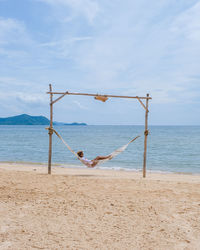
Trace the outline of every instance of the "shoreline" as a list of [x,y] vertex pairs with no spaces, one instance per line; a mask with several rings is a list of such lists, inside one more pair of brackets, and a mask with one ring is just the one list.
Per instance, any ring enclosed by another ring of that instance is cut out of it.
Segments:
[[[0,167],[3,165],[7,165],[16,166],[20,165],[25,166],[30,166],[28,167],[35,166],[44,167],[48,168],[48,163],[41,162],[37,162],[19,161],[0,161]],[[91,169],[94,170],[113,171],[118,171],[122,172],[122,171],[126,172],[135,173],[142,173],[142,169],[135,169],[119,167],[120,166],[114,167],[115,166],[108,167],[104,167],[98,166],[96,167]],[[198,172],[171,171],[153,170],[148,170],[148,168],[146,174],[165,174],[169,175],[170,174],[185,175],[200,176],[200,173]],[[82,169],[90,169],[82,165],[73,164],[67,163],[69,164],[57,163],[52,163],[52,168],[77,169],[75,170]]]

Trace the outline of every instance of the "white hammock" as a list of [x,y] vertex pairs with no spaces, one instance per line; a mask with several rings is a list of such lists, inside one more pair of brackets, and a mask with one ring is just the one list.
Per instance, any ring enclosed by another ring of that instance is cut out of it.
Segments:
[[[102,164],[110,160],[115,157],[119,154],[123,152],[127,148],[129,144],[136,140],[136,139],[140,137],[141,136],[137,136],[131,140],[126,144],[112,152],[112,153],[107,156],[110,156],[106,159],[100,160],[94,160],[98,163],[96,165]],[[58,133],[57,131],[56,131],[52,128],[46,128],[50,131],[54,132],[58,137],[72,153],[85,165],[88,166],[81,158],[81,157],[78,156],[76,152],[72,149],[71,148]]]

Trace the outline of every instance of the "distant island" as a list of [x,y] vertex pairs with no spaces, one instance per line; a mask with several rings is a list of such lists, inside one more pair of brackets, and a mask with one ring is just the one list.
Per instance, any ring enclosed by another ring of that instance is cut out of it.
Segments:
[[78,126],[87,126],[87,124],[85,123],[79,123],[75,122],[71,123],[66,123],[58,122],[54,122],[53,125],[60,126],[64,125],[69,126],[67,125]]
[[[0,125],[49,125],[50,121],[46,117],[42,116],[31,116],[26,114],[22,114],[22,115],[15,116],[3,118],[0,118]],[[85,126],[88,124],[84,123],[79,123],[75,122],[73,123],[69,123],[55,122],[52,124],[60,126],[70,125],[75,126],[80,125]]]

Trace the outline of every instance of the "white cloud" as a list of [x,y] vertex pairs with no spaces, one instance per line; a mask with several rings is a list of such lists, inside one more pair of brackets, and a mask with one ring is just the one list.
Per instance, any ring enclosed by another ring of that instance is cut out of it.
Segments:
[[23,79],[11,77],[0,77],[0,86],[3,88],[7,89],[9,93],[12,89],[13,91],[18,90],[23,88],[24,89],[28,89],[30,92],[30,86],[31,86],[35,89],[40,89],[41,87],[41,83],[32,81],[30,81]]
[[3,93],[3,91],[0,95],[2,104],[4,103],[2,102],[11,103],[16,100],[24,104],[38,104],[36,105],[44,104],[48,105],[48,99],[47,99],[45,94],[37,93],[31,93],[27,91],[25,92],[9,91],[11,92]]
[[[21,80],[19,79],[8,77],[0,77],[0,82],[1,90],[0,97],[1,97],[0,101],[12,102],[14,100],[12,99],[17,100],[23,103],[27,103],[46,104],[48,101],[45,91],[40,91],[43,89],[39,86],[40,84],[39,83]],[[32,90],[29,86],[33,86]]]
[[75,101],[72,102],[77,106],[79,106],[77,107],[84,110],[88,110],[88,106],[87,108],[86,106],[81,104],[80,102],[75,100]]
[[26,93],[20,92],[16,92],[18,93],[15,93],[16,98],[22,102],[24,103],[35,104],[47,104],[48,102],[47,98],[46,97],[44,93],[43,95],[40,93],[31,93],[30,95],[30,92]]
[[45,47],[54,47],[63,46],[67,46],[76,42],[91,40],[93,38],[91,37],[73,37],[68,39],[62,40],[49,42],[40,44],[40,46]]
[[61,40],[57,39],[55,41],[45,42],[47,43],[42,43],[38,46],[46,48],[56,57],[61,59],[66,58],[72,58],[72,55],[77,46],[80,46],[76,43],[86,42],[92,39],[92,37],[88,37],[73,37],[66,39]]
[[177,17],[174,22],[172,27],[172,31],[189,39],[196,41],[200,41],[200,1],[190,8],[186,10]]
[[[87,19],[90,24],[92,24],[96,16],[99,11],[99,7],[98,3],[94,0],[39,0],[41,1],[54,6],[55,7],[70,7],[73,12],[73,15],[76,16],[83,16]],[[65,19],[68,20],[72,20],[68,18]]]
[[[33,11],[40,7],[40,14],[37,18],[30,15],[31,22],[26,23],[27,17],[22,15],[19,21],[13,18],[0,18],[0,52],[1,58],[0,62],[1,76],[0,80],[1,98],[10,110],[12,106],[8,104],[12,100],[14,110],[18,105],[21,109],[30,107],[36,113],[35,105],[50,107],[42,99],[49,101],[45,93],[49,82],[53,83],[53,90],[69,90],[73,92],[98,92],[103,94],[144,95],[149,92],[153,98],[152,103],[163,104],[171,103],[175,105],[180,102],[185,103],[198,102],[200,92],[199,85],[200,52],[199,48],[200,34],[199,19],[200,5],[199,1],[192,0],[190,3],[186,0],[181,1],[166,0],[150,2],[146,0],[128,0],[124,1],[116,0],[36,0],[28,2],[34,5]],[[64,106],[65,100],[60,104],[58,114],[68,108],[77,112],[79,106],[81,115],[86,108],[90,114],[89,119],[98,119],[97,115],[93,113],[92,108],[88,102],[79,98],[75,102],[69,98],[69,103]],[[104,112],[110,112],[109,108]]]
[[[105,29],[99,29],[95,37],[86,44],[82,44],[78,49],[74,59],[79,67],[88,73],[84,80],[87,84],[88,89],[124,89],[125,92],[132,92],[133,88],[135,94],[143,95],[149,92],[154,95],[157,101],[161,103],[174,102],[179,102],[184,99],[189,102],[193,98],[197,97],[190,88],[191,84],[195,85],[199,83],[198,80],[191,80],[191,76],[198,73],[200,65],[199,57],[200,55],[199,45],[187,41],[180,32],[172,30],[172,27],[176,27],[178,23],[189,36],[197,39],[200,25],[199,16],[199,2],[188,10],[176,12],[176,18],[172,18],[171,13],[164,10],[167,4],[156,4],[152,6],[147,6],[148,12],[142,9],[142,4],[135,4],[131,1],[127,1],[125,9],[118,7],[113,3],[110,5],[111,9],[106,11],[113,15],[111,16],[102,14],[101,18],[106,24]],[[157,13],[163,13],[162,18]],[[157,91],[157,89],[162,89],[162,91]],[[171,1],[164,1],[170,3]]]
[[23,22],[21,22],[15,19],[9,18],[1,18],[0,16],[0,53],[1,57],[0,60],[1,68],[12,69],[10,68],[15,66],[19,68],[21,64],[22,66],[27,65],[27,60],[30,59],[31,52],[33,48],[35,45],[35,43],[31,38]]
[[25,29],[24,24],[14,19],[8,18],[9,19],[1,18],[0,19],[0,44],[4,44],[20,42],[24,40],[25,38]]

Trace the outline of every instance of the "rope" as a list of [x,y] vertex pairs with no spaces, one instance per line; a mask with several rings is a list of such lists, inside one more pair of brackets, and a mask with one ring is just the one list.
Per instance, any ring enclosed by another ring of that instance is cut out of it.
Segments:
[[57,131],[50,127],[46,128],[46,129],[50,131],[48,132],[52,134],[55,133],[58,137],[66,146],[78,159],[80,158],[76,153],[75,151],[71,149],[71,148],[64,140],[58,133]]
[[[136,139],[140,137],[140,135],[137,136],[128,142],[128,143],[112,152],[110,155],[111,156],[107,159],[101,160],[98,161],[103,163],[105,162],[112,159],[112,158],[116,156],[122,152],[127,148],[129,144],[136,140]],[[64,140],[57,131],[50,127],[49,127],[45,129],[49,130],[49,134],[51,134],[55,133],[58,137],[65,145],[81,162],[85,165],[81,158],[82,157],[79,157],[75,151],[71,149],[71,148]]]

